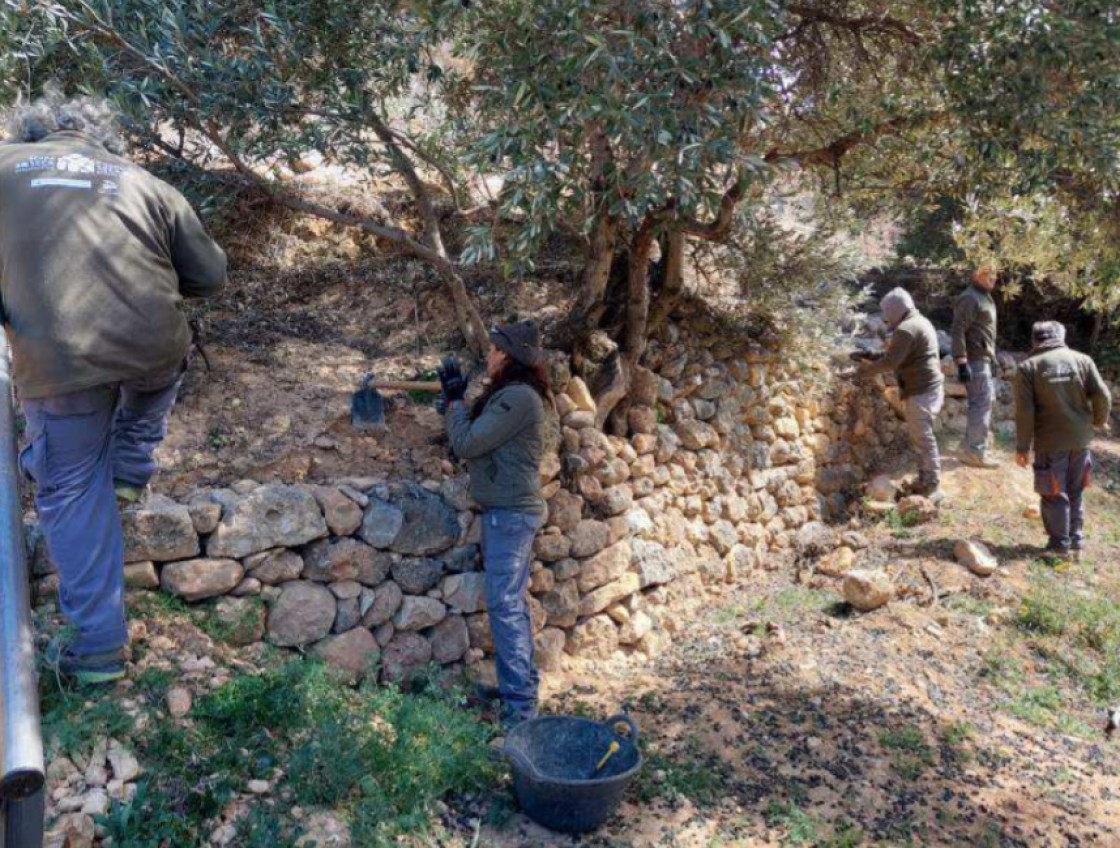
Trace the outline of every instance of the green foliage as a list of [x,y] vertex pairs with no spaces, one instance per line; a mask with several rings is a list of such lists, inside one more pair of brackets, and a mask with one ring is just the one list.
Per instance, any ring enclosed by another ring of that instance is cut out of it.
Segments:
[[845,333],[844,328],[866,293],[854,284],[859,274],[868,268],[868,260],[858,245],[854,222],[844,210],[803,188],[799,191],[772,192],[764,203],[742,207],[731,235],[725,243],[699,242],[694,252],[703,298],[734,322],[783,342],[789,353],[806,366],[831,353]]
[[45,746],[50,755],[59,755],[77,759],[88,755],[96,742],[105,737],[125,738],[132,731],[134,720],[117,701],[96,690],[86,692],[59,681],[51,672],[45,670],[41,673],[40,702],[42,730]]
[[935,54],[944,67],[945,94],[962,123],[961,137],[969,184],[958,196],[971,195],[970,208],[956,239],[972,260],[1012,269],[1026,268],[1069,295],[1086,298],[1091,309],[1114,308],[1120,275],[1120,226],[1116,213],[1120,180],[1120,102],[1116,95],[1120,69],[1120,24],[1116,8],[1090,0],[1045,4],[1017,3],[962,3],[940,0],[946,24]]
[[916,780],[926,768],[934,764],[933,752],[920,729],[912,725],[905,725],[880,735],[880,743],[892,753],[894,767],[903,779]]
[[673,799],[683,797],[700,806],[709,806],[717,802],[724,792],[726,775],[724,766],[717,760],[705,759],[684,755],[670,755],[654,752],[648,755],[645,764],[634,785],[633,791],[641,803],[648,803],[657,798]]
[[[359,692],[336,684],[325,667],[308,661],[294,660],[256,674],[240,676],[196,703],[189,726],[156,721],[136,739],[146,774],[136,798],[128,805],[115,805],[103,823],[116,845],[144,848],[149,846],[202,844],[207,832],[203,827],[251,779],[274,779],[274,769],[282,768],[298,803],[334,805],[349,814],[356,845],[389,845],[400,834],[425,832],[435,801],[449,794],[483,789],[496,778],[496,767],[489,755],[489,729],[464,707],[461,694],[435,685],[418,694],[406,695],[394,689],[371,687]],[[239,824],[239,845],[289,845],[297,834],[283,831],[276,817],[259,809]],[[146,689],[158,689],[166,680],[153,672],[141,682]]]
[[[729,173],[736,170],[747,181],[770,170],[759,155],[742,155],[740,140],[760,127],[762,105],[775,99],[781,81],[771,60],[774,40],[783,28],[782,14],[774,4],[757,0],[713,0],[700,4],[620,4],[589,0],[507,0],[477,5],[459,47],[478,69],[463,97],[475,111],[481,132],[472,155],[480,171],[500,167],[507,176],[500,201],[504,215],[522,223],[510,241],[513,252],[526,258],[566,218],[587,227],[601,208],[632,227],[653,211],[671,209],[674,215],[689,216],[712,209],[728,186]],[[494,257],[489,228],[477,228],[467,259]]]

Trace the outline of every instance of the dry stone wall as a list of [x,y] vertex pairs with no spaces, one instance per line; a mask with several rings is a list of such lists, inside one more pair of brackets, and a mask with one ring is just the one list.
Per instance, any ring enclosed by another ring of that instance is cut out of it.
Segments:
[[[529,604],[540,664],[545,670],[559,667],[566,653],[605,658],[620,650],[655,655],[671,640],[689,606],[755,567],[778,567],[826,521],[842,518],[870,468],[906,444],[888,395],[838,374],[846,360],[804,366],[788,355],[730,342],[701,323],[693,327],[669,326],[652,344],[634,380],[629,409],[611,417],[616,434],[608,434],[596,423],[601,417],[585,381],[556,367],[558,397],[550,451],[541,469],[549,516],[534,545]],[[156,495],[123,513],[128,586],[170,593],[190,603],[207,603],[235,641],[267,640],[276,646],[307,649],[359,678],[376,666],[387,679],[401,679],[419,666],[479,663],[492,648],[480,555],[481,525],[464,472],[438,479],[406,480],[348,479],[332,485],[281,485],[243,481],[229,488],[200,490],[181,503]],[[32,524],[33,567],[45,592],[57,585],[49,559]]]

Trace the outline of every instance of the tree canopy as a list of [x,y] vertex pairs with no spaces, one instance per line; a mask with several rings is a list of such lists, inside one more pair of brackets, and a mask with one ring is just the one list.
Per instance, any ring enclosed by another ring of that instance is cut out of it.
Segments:
[[[247,185],[296,210],[362,228],[429,262],[449,287],[469,346],[481,351],[486,335],[462,275],[466,264],[529,263],[544,240],[558,231],[576,234],[585,246],[579,291],[558,340],[578,346],[587,332],[602,326],[619,342],[619,379],[640,356],[651,327],[667,316],[684,286],[682,268],[691,245],[744,238],[775,181],[808,178],[834,208],[905,207],[947,198],[959,210],[958,241],[968,259],[1032,273],[1100,308],[1115,304],[1120,264],[1117,197],[1120,113],[1120,12],[1090,0],[801,0],[402,0],[391,2],[268,0],[0,0],[0,55],[6,99],[33,94],[52,78],[70,89],[109,95],[125,108],[136,144],[199,168],[231,168]],[[344,165],[395,170],[413,196],[418,228],[384,210],[369,216],[323,205],[300,192],[273,165],[313,149]],[[500,176],[503,188],[488,209],[466,211],[470,237],[460,255],[449,253],[429,181],[443,183],[457,203],[470,182]],[[736,262],[734,274],[751,274],[750,263]]]

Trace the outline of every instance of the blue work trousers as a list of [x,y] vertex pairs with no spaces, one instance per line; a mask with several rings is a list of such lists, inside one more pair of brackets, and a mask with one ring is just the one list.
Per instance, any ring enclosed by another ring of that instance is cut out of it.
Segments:
[[484,513],[482,539],[487,606],[493,635],[499,690],[505,715],[521,720],[535,717],[538,697],[539,675],[534,660],[534,643],[527,596],[534,538],[541,524],[541,516],[531,513],[494,507]]
[[20,401],[27,423],[27,444],[20,454],[21,469],[36,484],[35,503],[47,548],[58,570],[60,607],[78,632],[70,649],[76,656],[120,649],[128,642],[123,599],[123,542],[121,522],[114,490],[114,481],[143,488],[158,468],[153,453],[166,434],[168,421],[185,370],[181,366],[172,371],[61,395]]

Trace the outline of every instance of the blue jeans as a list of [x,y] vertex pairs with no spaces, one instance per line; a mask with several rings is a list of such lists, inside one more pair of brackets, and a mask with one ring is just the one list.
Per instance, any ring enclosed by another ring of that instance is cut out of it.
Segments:
[[965,437],[965,445],[968,450],[981,454],[986,452],[991,424],[994,395],[994,382],[992,364],[986,360],[968,362],[972,380],[966,384],[967,400],[967,425]]
[[113,480],[144,487],[156,470],[153,452],[166,434],[168,421],[184,371],[183,367],[147,377],[46,398],[21,400],[27,424],[28,443],[19,456],[22,471],[36,483],[35,501],[47,548],[58,569],[60,608],[78,631],[71,650],[78,655],[116,650],[128,642],[123,599],[123,537]]
[[482,541],[487,605],[495,647],[495,656],[499,689],[505,714],[522,720],[536,715],[539,681],[539,675],[534,662],[534,644],[527,597],[533,540],[542,522],[541,516],[531,513],[499,508],[487,510],[483,517]]
[[1091,479],[1092,463],[1091,452],[1087,450],[1036,454],[1034,460],[1035,489],[1041,498],[1040,509],[1044,526],[1049,538],[1048,547],[1054,550],[1065,551],[1071,548],[1078,550],[1082,549],[1084,517],[1083,494]]

